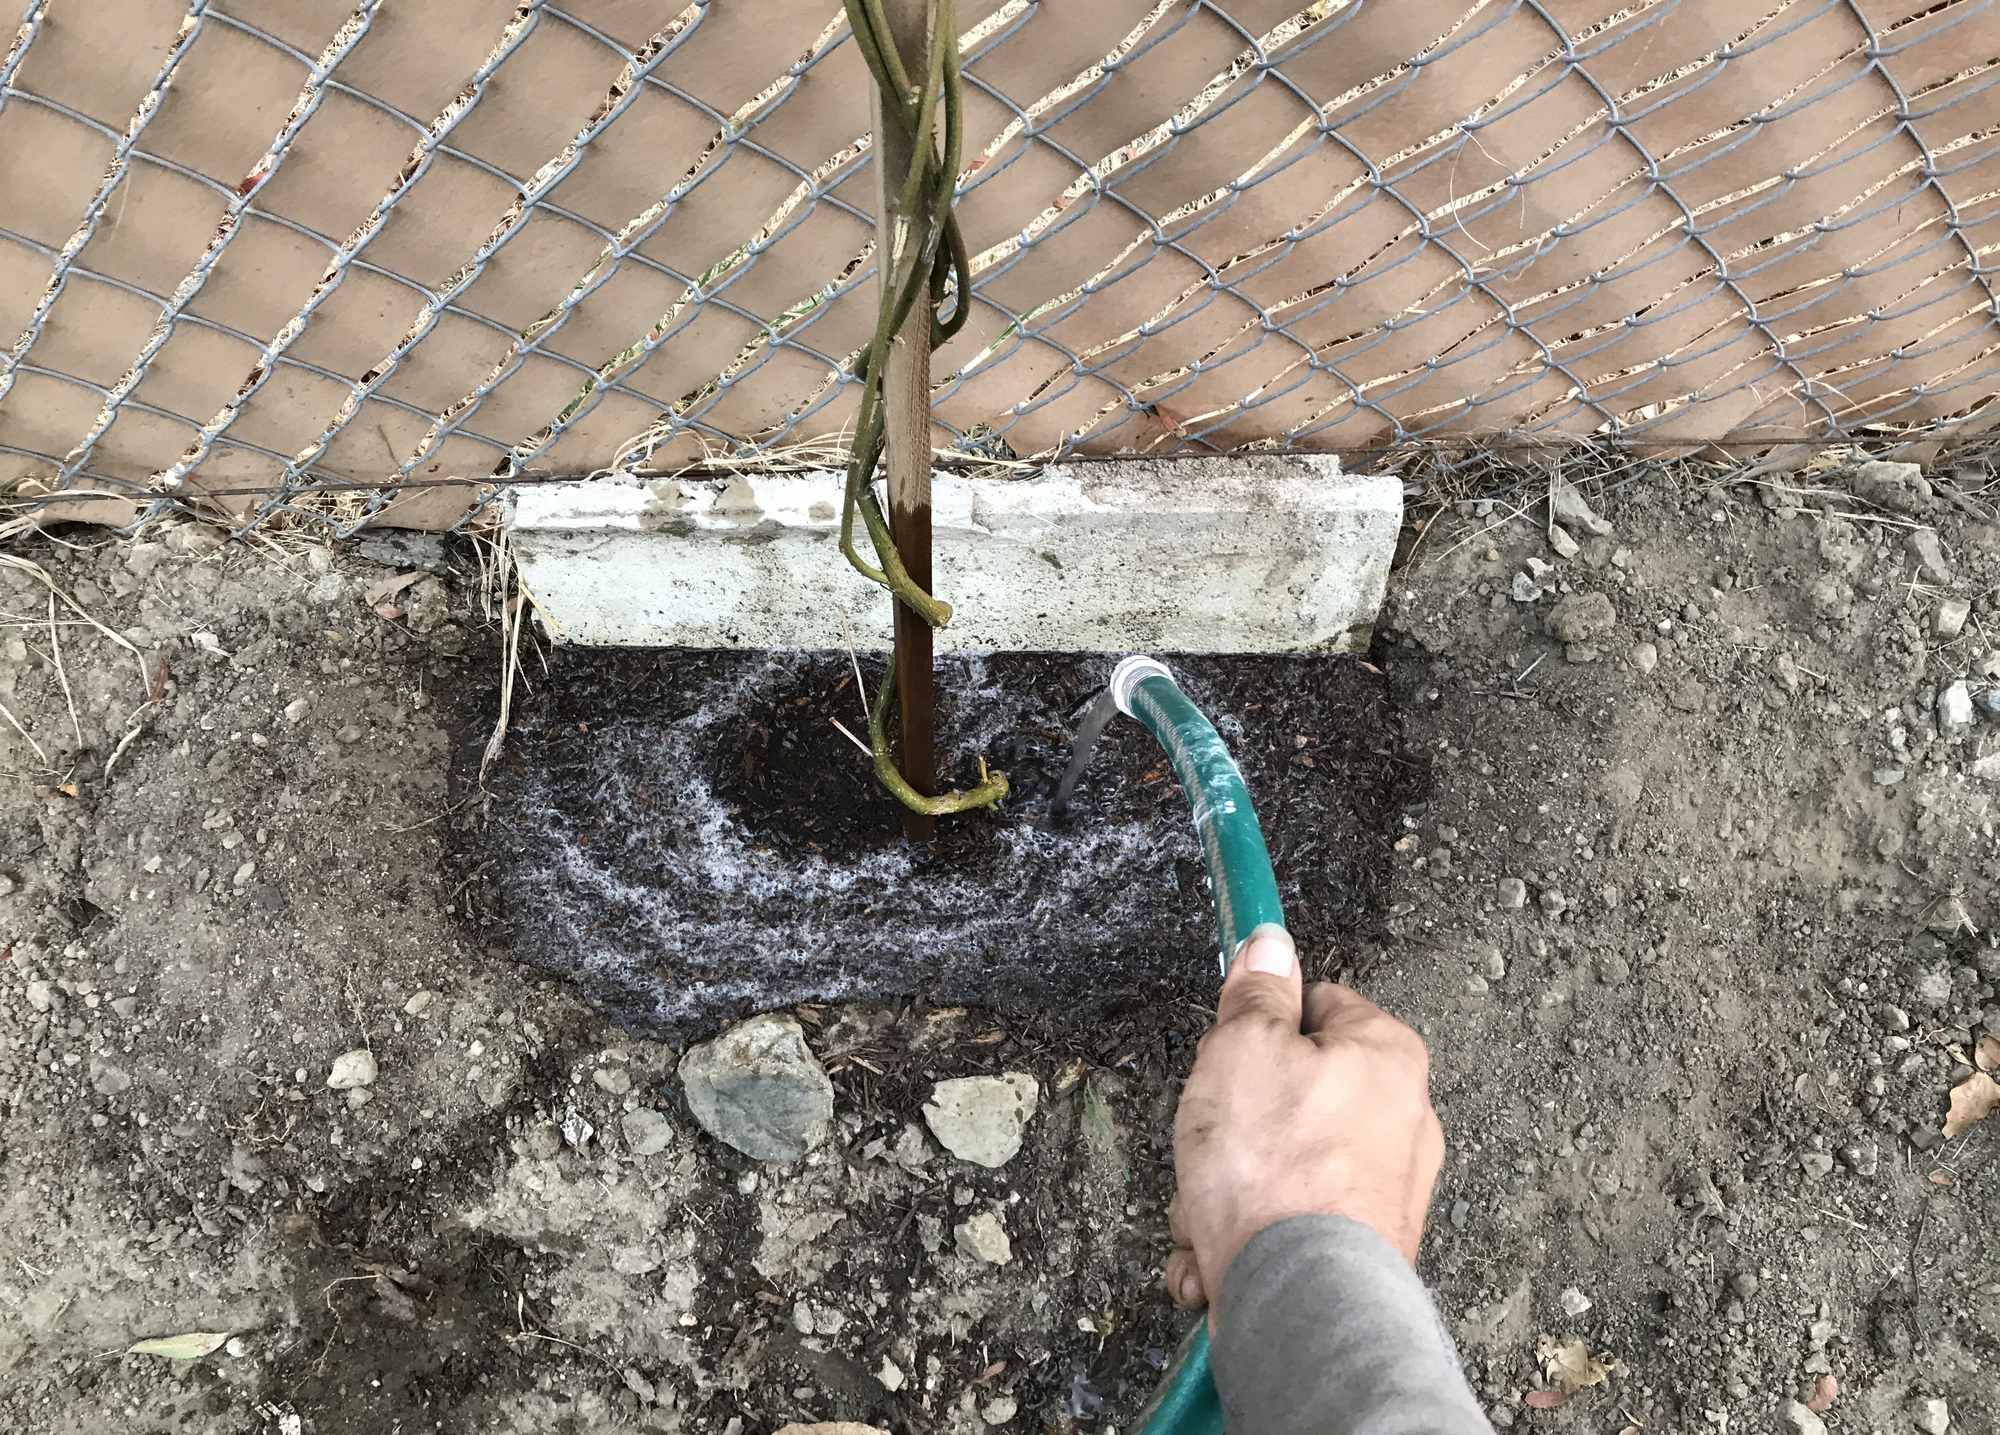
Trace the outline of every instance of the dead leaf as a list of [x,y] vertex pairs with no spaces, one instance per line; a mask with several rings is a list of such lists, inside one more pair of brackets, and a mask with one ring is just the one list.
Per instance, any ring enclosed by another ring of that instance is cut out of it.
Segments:
[[364,595],[366,602],[372,607],[380,605],[393,596],[416,583],[425,575],[420,569],[384,579],[367,588]]
[[1570,1397],[1561,1391],[1553,1389],[1538,1389],[1527,1392],[1523,1402],[1531,1408],[1541,1410],[1551,1410],[1561,1407]]
[[1603,1383],[1617,1367],[1616,1358],[1608,1355],[1592,1355],[1581,1338],[1559,1343],[1551,1337],[1543,1336],[1537,1343],[1537,1357],[1545,1377],[1553,1381],[1565,1395]]
[[1977,1071],[1952,1090],[1942,1135],[1947,1139],[1954,1139],[2000,1108],[2000,1082],[1987,1072]]
[[1979,1071],[1990,1073],[2000,1068],[2000,1036],[1985,1035],[1980,1038],[1975,1047],[1973,1055],[1973,1063]]
[[996,1360],[988,1365],[971,1383],[975,1387],[982,1386],[1003,1373],[1007,1367],[1007,1362],[1003,1360]]
[[1804,1402],[1809,1410],[1817,1414],[1823,1413],[1833,1405],[1838,1396],[1840,1387],[1837,1379],[1831,1372],[1821,1374],[1809,1399]]
[[187,1361],[200,1359],[220,1348],[229,1338],[230,1331],[214,1332],[196,1331],[170,1336],[141,1340],[128,1347],[127,1354],[150,1355],[167,1359]]

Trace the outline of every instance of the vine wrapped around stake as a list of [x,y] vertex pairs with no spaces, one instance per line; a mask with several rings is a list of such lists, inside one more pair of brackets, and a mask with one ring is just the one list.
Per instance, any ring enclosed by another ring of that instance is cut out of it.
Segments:
[[1010,784],[1004,772],[988,771],[984,758],[980,759],[981,783],[970,790],[955,790],[934,797],[917,792],[898,770],[888,751],[886,727],[888,709],[894,693],[894,664],[891,660],[869,712],[869,735],[876,777],[888,791],[908,808],[934,816],[946,815],[995,805],[1009,794]]
[[[845,0],[846,14],[857,45],[881,93],[883,122],[894,124],[910,142],[913,158],[892,213],[909,216],[890,253],[878,254],[879,292],[877,326],[858,368],[862,387],[853,452],[846,476],[840,528],[840,551],[852,566],[935,629],[949,624],[953,608],[916,583],[903,563],[873,484],[884,446],[884,380],[889,350],[922,292],[927,295],[929,346],[933,352],[957,333],[967,318],[970,289],[969,257],[951,210],[962,145],[962,90],[954,0],[939,0],[926,49],[921,87],[912,82],[878,0]],[[886,732],[888,704],[895,688],[893,661],[870,712],[871,747],[877,779],[905,806],[919,813],[942,815],[995,804],[1009,791],[1005,774],[983,772],[979,787],[933,798],[917,791],[903,776],[890,756]],[[859,512],[877,561],[869,563],[855,547],[854,518]],[[948,291],[953,295],[949,318],[937,315]],[[931,139],[942,117],[943,146]]]

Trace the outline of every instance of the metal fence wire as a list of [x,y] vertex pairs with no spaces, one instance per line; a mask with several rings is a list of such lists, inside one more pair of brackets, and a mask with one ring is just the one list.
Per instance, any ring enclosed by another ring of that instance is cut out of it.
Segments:
[[[933,414],[940,447],[1012,456],[1345,448],[1418,438],[1609,439],[1664,448],[1975,433],[2000,414],[1993,257],[2000,235],[1997,0],[1092,0],[964,0],[967,155],[957,206],[976,274],[966,329],[936,357]],[[247,0],[30,0],[0,68],[0,335],[0,482],[60,515],[127,524],[183,505],[222,511],[238,524],[466,523],[508,482],[621,467],[657,472],[723,455],[747,464],[804,446],[836,451],[859,400],[850,362],[873,326],[873,209],[866,75],[835,0],[362,1],[352,8]]]

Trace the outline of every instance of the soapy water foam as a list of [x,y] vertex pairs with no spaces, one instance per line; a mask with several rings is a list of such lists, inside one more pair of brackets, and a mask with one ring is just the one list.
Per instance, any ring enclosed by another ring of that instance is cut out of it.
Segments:
[[[1143,989],[1145,970],[1092,974],[1053,969],[1079,960],[1121,966],[1120,947],[1151,947],[1176,934],[1190,973],[1214,970],[1199,931],[1207,919],[1207,891],[1180,891],[1177,873],[1200,856],[1183,808],[1178,822],[1093,815],[1086,778],[1078,821],[1057,831],[1022,813],[956,819],[991,823],[995,856],[974,879],[898,843],[847,856],[776,851],[750,834],[707,776],[716,753],[737,736],[757,697],[799,675],[808,655],[770,654],[706,685],[692,714],[673,722],[613,716],[591,726],[590,779],[580,787],[561,769],[534,761],[533,736],[502,807],[502,877],[519,958],[570,976],[629,1025],[670,1029],[712,1023],[718,1016],[807,1002],[923,996],[938,1000],[1068,1001],[1091,987]],[[1007,688],[975,657],[954,681],[966,719],[945,752],[946,770],[958,770],[1048,708],[1042,696]]]

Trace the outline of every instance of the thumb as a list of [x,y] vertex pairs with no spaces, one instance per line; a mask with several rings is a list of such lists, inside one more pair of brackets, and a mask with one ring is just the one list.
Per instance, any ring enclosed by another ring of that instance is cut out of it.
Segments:
[[1243,1018],[1271,1022],[1294,1034],[1300,1030],[1302,1017],[1302,981],[1294,941],[1285,928],[1276,923],[1266,923],[1256,928],[1240,947],[1223,984],[1217,1010],[1217,1026]]

